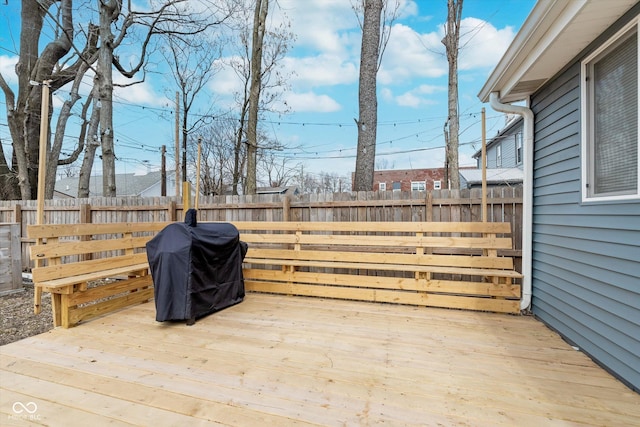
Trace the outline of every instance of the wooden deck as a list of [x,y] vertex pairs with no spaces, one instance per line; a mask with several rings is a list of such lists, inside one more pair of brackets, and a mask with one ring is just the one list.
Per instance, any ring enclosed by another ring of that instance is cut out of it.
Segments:
[[102,426],[109,425],[178,426],[211,425],[252,426],[326,425],[330,426],[405,425],[532,426],[565,425],[640,426],[640,397],[570,346],[534,318],[496,314],[249,293],[243,303],[207,317],[188,328],[184,323],[156,323],[153,303],[132,307],[71,329],[60,329],[0,347],[0,425]]

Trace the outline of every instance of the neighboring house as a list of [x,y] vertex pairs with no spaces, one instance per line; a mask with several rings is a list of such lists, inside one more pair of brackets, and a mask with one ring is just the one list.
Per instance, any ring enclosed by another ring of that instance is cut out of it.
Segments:
[[[444,178],[445,172],[444,168],[433,168],[429,169],[414,169],[374,171],[374,178],[373,191],[415,191],[438,190],[447,187],[444,183]],[[352,178],[352,182],[356,181]]]
[[[508,169],[486,169],[486,177],[487,187],[510,186],[515,186],[522,185],[524,175],[522,170],[518,168],[512,168]],[[482,169],[459,169],[460,181],[460,189],[482,188]]]
[[300,194],[300,189],[296,186],[285,186],[281,187],[258,187],[256,190],[256,194],[260,195],[265,194],[272,194],[289,195],[294,196]]
[[[523,309],[530,304],[536,316],[635,390],[640,390],[640,185],[638,171],[638,33],[640,5],[636,0],[547,0],[538,2],[480,92],[478,97],[498,111],[523,115],[524,152],[523,295]],[[511,103],[526,100],[526,108]]]
[[[523,168],[523,121],[522,116],[516,115],[508,115],[509,119],[504,128],[499,131],[497,135],[487,142],[486,149],[487,169],[496,169]],[[482,168],[481,149],[472,156],[476,159],[478,169]]]
[[[120,174],[116,174],[116,196],[125,196],[158,197],[161,195],[161,171],[149,172],[143,175],[132,173]],[[61,178],[56,182],[55,187],[54,198],[76,198],[78,194],[78,177]],[[102,184],[102,176],[91,176],[90,181],[90,192],[89,197],[99,197],[103,195]],[[171,172],[167,172],[166,192],[168,197],[175,195],[175,173]]]

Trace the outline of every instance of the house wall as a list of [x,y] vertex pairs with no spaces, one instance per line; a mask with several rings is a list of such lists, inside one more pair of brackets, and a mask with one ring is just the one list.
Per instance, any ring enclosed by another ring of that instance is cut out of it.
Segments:
[[[516,161],[516,140],[515,135],[522,132],[522,120],[517,125],[507,129],[503,135],[496,136],[487,146],[487,169],[504,168],[512,168],[517,167],[521,169],[524,167],[522,162],[518,164]],[[498,146],[501,146],[502,150],[502,162],[501,166],[497,166],[497,154]],[[482,168],[481,156],[477,158],[477,167]]]
[[[517,168],[521,169],[525,166],[523,162],[518,163],[516,157],[516,134],[522,133],[523,120],[519,120],[514,124],[508,125],[506,128],[501,130],[502,134],[497,135],[487,142],[487,169],[508,168]],[[473,155],[476,159],[476,166],[478,169],[482,168],[482,157],[479,152]],[[502,165],[498,167],[497,160],[498,145],[502,148]],[[524,157],[524,146],[522,154]]]
[[[581,195],[580,62],[581,56],[531,98],[531,107],[535,115],[532,283],[533,287],[533,311],[535,315],[633,388],[640,391],[640,200],[617,202],[582,204]],[[619,23],[584,53],[585,55],[623,25]]]
[[442,188],[446,188],[444,181],[444,168],[434,168],[432,169],[420,169],[396,170],[374,171],[374,180],[373,191],[379,191],[379,184],[382,182],[386,183],[386,190],[389,191],[393,190],[393,182],[400,183],[400,191],[411,191],[411,181],[426,181],[426,190],[434,190],[434,181],[440,180]]

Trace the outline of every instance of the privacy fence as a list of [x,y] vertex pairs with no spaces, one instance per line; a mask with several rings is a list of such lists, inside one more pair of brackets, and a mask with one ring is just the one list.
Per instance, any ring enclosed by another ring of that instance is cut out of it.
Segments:
[[[465,221],[482,221],[481,212],[482,195],[480,189],[461,190],[438,190],[427,192],[364,192],[309,194],[293,196],[273,195],[200,197],[197,217],[201,221],[381,221],[385,222],[402,221],[429,221],[442,222]],[[170,221],[182,221],[184,216],[184,208],[181,199],[172,197],[141,198],[137,197],[118,197],[116,198],[58,199],[45,201],[45,224],[56,224]],[[516,269],[520,271],[522,224],[522,187],[517,187],[489,188],[487,200],[488,222],[510,222],[514,247],[507,255],[515,257]],[[22,271],[30,270],[28,247],[32,242],[26,236],[26,226],[36,222],[36,201],[0,201],[0,223],[18,223],[17,237],[21,243]]]

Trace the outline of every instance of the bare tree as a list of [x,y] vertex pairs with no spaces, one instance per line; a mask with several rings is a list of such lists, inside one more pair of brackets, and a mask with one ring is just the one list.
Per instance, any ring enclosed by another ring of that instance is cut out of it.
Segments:
[[[252,99],[257,102],[256,123],[256,138],[260,138],[258,118],[262,112],[274,111],[273,105],[288,88],[287,76],[279,72],[278,66],[290,48],[291,44],[295,37],[290,31],[287,19],[275,28],[266,28],[262,42],[262,61],[259,67],[253,62],[253,38],[255,26],[248,25],[257,11],[245,6],[237,10],[232,28],[233,32],[228,43],[236,48],[237,54],[231,57],[228,64],[238,77],[241,83],[241,88],[235,95],[237,107],[238,123],[235,136],[234,165],[232,182],[233,194],[239,194],[239,185],[242,179],[243,172],[252,169],[257,168],[257,159],[249,168],[248,153],[249,149],[248,124],[249,109],[251,101],[251,90],[255,68],[259,71],[260,87],[259,99]],[[255,145],[255,156],[258,156],[258,148],[266,145],[256,140]],[[247,179],[242,187],[247,195]],[[286,109],[277,112],[281,114],[288,112]]]
[[361,191],[372,190],[373,183],[377,126],[377,78],[381,15],[383,4],[383,0],[365,0],[360,63],[359,92],[359,118],[356,122],[358,129],[358,138],[355,173],[355,191]]
[[290,164],[291,162],[285,157],[275,155],[271,149],[261,154],[259,163],[262,173],[261,175],[266,177],[265,182],[269,187],[285,187],[290,185],[290,184],[295,178],[301,165],[300,163],[292,166]]
[[[227,184],[230,180],[232,174],[233,164],[233,154],[235,135],[235,124],[228,120],[219,120],[212,124],[204,127],[201,130],[202,137],[201,141],[200,168],[200,186],[199,191],[205,195],[216,195],[225,194],[227,190]],[[197,151],[191,143],[190,154],[193,161],[197,161]]]
[[[73,45],[74,33],[72,0],[24,0],[22,3],[19,60],[15,67],[18,78],[18,90],[17,97],[0,74],[0,86],[5,96],[7,107],[7,119],[12,139],[18,185],[22,199],[35,199],[37,195],[37,180],[39,165],[39,145],[41,114],[42,88],[31,83],[48,81],[52,93],[76,78],[82,73],[81,67],[86,67],[95,57],[97,38],[91,28],[85,33],[81,34],[80,43],[84,43],[85,47],[82,51]],[[55,18],[55,35],[53,40],[46,44],[41,53],[39,49],[40,38],[44,22],[46,17]],[[48,174],[50,180],[55,174],[59,153],[56,145],[52,153],[49,143],[47,143],[49,162],[52,166]],[[60,117],[61,125],[56,132],[63,131],[68,115],[64,110]],[[49,183],[45,197],[51,198],[53,191],[53,185]],[[78,100],[72,97],[69,102],[70,106]]]
[[[48,80],[52,93],[68,83],[74,81],[70,96],[57,116],[55,138],[52,144],[50,131],[46,136],[48,165],[45,198],[52,197],[56,167],[75,161],[83,151],[84,136],[78,138],[78,144],[67,158],[60,159],[62,139],[72,108],[80,98],[77,87],[85,73],[91,69],[95,72],[94,84],[98,87],[96,107],[100,106],[99,139],[101,144],[105,195],[115,195],[115,162],[112,95],[113,91],[113,67],[124,76],[131,78],[141,72],[144,81],[144,67],[154,48],[152,41],[159,34],[181,37],[203,31],[226,17],[223,12],[217,20],[219,8],[207,0],[198,1],[200,9],[197,13],[186,8],[187,0],[166,0],[154,2],[156,9],[136,11],[130,9],[135,3],[118,0],[98,0],[96,11],[88,7],[89,3],[83,3],[83,12],[91,16],[99,14],[99,25],[74,26],[73,18],[79,7],[73,0],[24,0],[22,4],[19,60],[16,69],[18,80],[17,97],[0,74],[0,86],[7,102],[7,119],[12,137],[15,166],[21,198],[35,199],[39,160],[39,136],[41,99],[42,91],[40,87],[31,85],[32,81],[40,83]],[[122,64],[115,50],[124,43],[128,49],[139,41],[138,63]],[[41,38],[45,19],[55,30],[55,36],[40,52]],[[85,122],[88,111],[83,107]],[[92,162],[84,162],[88,168]]]
[[[80,170],[78,188],[78,198],[87,198],[90,194],[90,179],[96,152],[100,142],[98,135],[101,105],[94,95],[97,86],[95,86],[85,106],[86,108],[91,102],[93,105],[91,116],[88,122],[85,120],[83,124],[83,130],[81,133],[81,138],[84,137],[85,141],[84,146],[86,147],[82,163]],[[86,110],[83,110],[84,117],[86,117]]]
[[262,61],[263,43],[266,26],[266,21],[269,5],[269,0],[256,0],[253,25],[251,55],[251,81],[249,93],[249,103],[247,129],[247,173],[246,194],[255,194],[256,190],[256,173],[257,133],[258,111],[260,99],[262,70]]
[[394,0],[392,6],[388,0],[362,0],[359,5],[351,4],[358,17],[361,10],[363,16],[361,23],[362,33],[359,85],[359,117],[356,121],[358,132],[358,137],[355,172],[355,191],[372,191],[375,165],[375,161],[377,126],[377,75],[385,48],[389,39],[393,22],[397,18],[400,2]]
[[182,175],[186,181],[187,171],[187,158],[186,160],[188,135],[198,129],[211,114],[213,107],[213,101],[208,111],[201,114],[194,120],[190,120],[190,112],[198,94],[204,89],[215,73],[217,68],[216,64],[222,53],[220,44],[205,34],[194,38],[181,38],[169,37],[167,41],[167,48],[162,53],[171,67],[171,74],[178,88],[181,101],[182,119],[182,148],[183,152],[182,167]]
[[451,189],[460,189],[459,174],[458,149],[459,145],[459,122],[458,99],[458,66],[457,66],[459,50],[460,28],[463,0],[448,0],[448,12],[447,21],[445,25],[445,35],[442,41],[446,49],[446,54],[448,62],[448,118],[444,128],[445,140],[446,146],[445,153],[445,168],[448,180],[447,183]]
[[[100,33],[102,41],[98,64],[98,93],[102,106],[100,116],[100,129],[103,169],[103,192],[105,196],[114,196],[116,191],[115,184],[115,154],[113,144],[113,115],[112,98],[113,88],[112,65],[125,77],[132,78],[139,72],[146,73],[144,68],[152,47],[152,41],[156,35],[179,38],[201,34],[209,28],[222,22],[227,16],[223,13],[221,17],[217,17],[213,10],[196,12],[189,10],[187,0],[166,0],[159,2],[156,9],[138,11],[131,9],[133,2],[126,3],[128,7],[123,15],[123,4],[121,0],[100,0]],[[126,68],[114,52],[127,38],[128,34],[142,27],[139,61]],[[117,23],[118,35],[112,34],[112,28]]]

